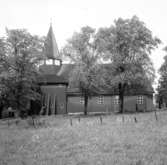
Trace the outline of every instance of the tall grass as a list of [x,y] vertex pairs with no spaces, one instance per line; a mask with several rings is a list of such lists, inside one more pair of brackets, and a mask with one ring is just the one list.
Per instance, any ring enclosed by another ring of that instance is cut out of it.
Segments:
[[[132,114],[124,115],[124,122],[122,119],[122,115],[96,116],[81,117],[65,116],[67,117],[60,116],[54,117],[56,116],[45,117],[38,119],[35,129],[29,122],[30,119],[24,120],[20,120],[18,124],[12,123],[8,125],[6,121],[0,121],[0,165],[39,165],[43,164],[50,165],[108,165],[114,164],[119,165],[167,165],[167,112],[157,112],[158,120],[156,120],[154,112],[150,113]],[[136,123],[134,118],[138,121]]]

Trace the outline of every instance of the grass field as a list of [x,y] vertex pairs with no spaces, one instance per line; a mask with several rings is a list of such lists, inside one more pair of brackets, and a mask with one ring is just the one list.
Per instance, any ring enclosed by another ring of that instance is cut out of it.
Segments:
[[[122,115],[116,115],[102,116],[102,124],[99,116],[95,116],[81,117],[79,122],[78,117],[70,116],[66,117],[60,116],[52,116],[44,118],[40,118],[46,123],[36,128],[27,124],[27,120],[22,120],[16,125],[14,121],[8,125],[8,121],[0,121],[0,165],[113,165],[167,165],[167,112],[163,111],[161,112],[157,112],[158,118],[157,122],[153,113],[137,114],[130,114],[124,115],[124,123],[122,120]],[[134,121],[134,116],[136,116],[137,122]]]

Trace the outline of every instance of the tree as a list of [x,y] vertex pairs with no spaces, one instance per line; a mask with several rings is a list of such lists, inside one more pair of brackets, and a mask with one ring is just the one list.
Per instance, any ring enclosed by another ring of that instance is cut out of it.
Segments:
[[18,29],[10,30],[6,29],[7,37],[3,41],[4,44],[1,43],[1,47],[3,48],[3,53],[1,53],[1,61],[0,65],[3,66],[4,70],[1,70],[0,77],[0,83],[1,97],[4,101],[7,106],[11,106],[12,108],[17,109],[19,114],[27,109],[27,107],[26,107],[31,100],[35,100],[40,98],[40,94],[38,90],[37,79],[37,77],[39,73],[37,67],[40,61],[43,56],[42,55],[43,39],[38,37],[39,36],[33,36],[24,29]]
[[[3,72],[4,72],[6,68],[3,61],[4,61],[4,56],[5,58],[4,54],[5,56],[5,46],[4,39],[0,39],[0,79],[4,76]],[[4,89],[4,85],[2,84],[0,84],[0,119],[2,117],[3,103],[2,96],[1,98],[2,94],[2,90]]]
[[92,28],[87,26],[88,27],[83,27],[79,33],[75,32],[70,40],[68,40],[68,44],[64,47],[63,52],[63,54],[69,58],[74,65],[75,66],[72,71],[69,77],[70,87],[78,87],[82,93],[84,98],[84,114],[86,115],[87,113],[88,99],[93,93],[97,93],[98,80],[97,79],[99,72],[99,67],[98,63],[99,57],[100,57],[96,47],[98,46],[94,44],[95,29]]
[[[167,106],[167,102],[164,100],[167,100],[167,55],[164,56],[164,61],[159,70],[160,77],[159,80],[157,90],[157,101],[159,104],[159,108],[161,108],[161,105],[164,103],[166,103]],[[166,48],[165,46],[164,51],[167,52],[167,47]]]
[[119,92],[120,106],[120,112],[123,113],[124,111],[123,105],[124,101],[124,95],[126,87],[132,84],[141,84],[145,85],[149,82],[153,82],[154,78],[154,69],[151,61],[149,55],[154,48],[156,48],[161,41],[157,37],[153,37],[152,33],[138,17],[134,16],[130,19],[124,19],[120,18],[113,23],[115,24],[108,28],[100,28],[96,36],[96,45],[98,45],[98,50],[102,55],[104,59],[108,59],[111,63],[110,68],[105,74],[106,84],[112,88],[116,86]]

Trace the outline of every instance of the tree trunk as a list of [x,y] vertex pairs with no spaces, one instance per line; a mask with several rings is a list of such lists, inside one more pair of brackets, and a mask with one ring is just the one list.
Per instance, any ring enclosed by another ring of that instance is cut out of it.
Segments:
[[21,91],[20,88],[21,90],[20,86],[20,84],[17,88],[16,99],[16,109],[18,112],[20,116],[21,112],[21,105],[20,101],[21,97],[20,95]]
[[84,94],[84,115],[87,115],[87,111],[88,103],[88,95],[86,94]]
[[16,96],[16,109],[20,115],[20,98],[18,93]]
[[159,106],[159,109],[161,109],[162,103],[162,98],[161,96],[158,102]]
[[119,111],[120,113],[124,113],[124,96],[125,88],[125,84],[123,84],[119,83],[119,102],[120,100],[119,107]]
[[4,106],[0,105],[0,120],[2,117],[2,113],[3,107]]

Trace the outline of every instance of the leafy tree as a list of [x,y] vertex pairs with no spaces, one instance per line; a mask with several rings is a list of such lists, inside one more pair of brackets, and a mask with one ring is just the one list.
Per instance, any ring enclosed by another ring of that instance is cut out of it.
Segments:
[[7,106],[10,106],[18,110],[18,113],[22,113],[21,112],[26,110],[28,104],[31,100],[35,100],[40,98],[40,94],[38,90],[37,79],[37,77],[39,73],[37,67],[42,57],[42,54],[43,40],[37,36],[33,36],[24,29],[8,30],[7,28],[6,33],[7,31],[7,36],[3,43],[5,44],[1,44],[2,49],[3,47],[3,53],[1,50],[1,61],[0,65],[6,70],[1,70],[0,83],[1,97],[4,101]]
[[140,84],[145,85],[149,82],[153,82],[154,78],[154,69],[151,61],[149,55],[154,48],[156,48],[161,41],[157,37],[153,37],[152,33],[138,17],[134,16],[130,19],[124,19],[120,18],[113,23],[115,24],[107,28],[100,28],[96,36],[96,45],[98,45],[98,50],[102,55],[104,59],[110,60],[111,63],[110,68],[105,75],[106,83],[110,88],[117,87],[119,91],[120,105],[120,112],[123,112],[124,95],[126,87],[132,84]]
[[[159,104],[159,108],[161,108],[161,106],[164,102],[165,103],[167,104],[167,102],[164,100],[167,100],[167,55],[164,56],[164,61],[159,70],[160,77],[159,79],[157,91],[158,92],[157,95],[157,101]],[[165,46],[164,51],[167,52],[167,47],[166,48]]]
[[[3,61],[4,60],[5,50],[5,45],[4,40],[2,37],[0,40],[0,79],[4,76],[6,76],[2,73],[4,72],[6,68]],[[1,98],[3,97],[0,97],[0,118],[1,118],[3,107],[3,100]],[[0,84],[0,96],[2,96],[2,91],[4,88],[3,84]]]
[[78,87],[82,93],[84,98],[84,114],[86,115],[87,113],[88,99],[92,94],[97,92],[97,88],[98,84],[97,78],[99,73],[99,67],[98,63],[99,57],[100,57],[96,47],[97,47],[94,42],[95,31],[96,30],[92,28],[87,26],[88,27],[83,27],[79,33],[75,32],[70,40],[68,40],[68,44],[64,47],[63,52],[63,54],[67,57],[75,64],[75,66],[69,77],[70,87]]

